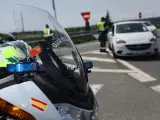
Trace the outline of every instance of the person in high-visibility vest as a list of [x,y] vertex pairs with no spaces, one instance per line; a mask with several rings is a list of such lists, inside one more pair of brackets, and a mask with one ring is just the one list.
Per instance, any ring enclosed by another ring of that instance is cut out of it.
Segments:
[[46,26],[43,31],[43,35],[45,38],[53,36],[53,34],[51,30],[52,29],[50,29],[48,24],[46,24]]
[[49,25],[47,23],[46,26],[43,30],[43,34],[44,38],[45,39],[47,44],[46,45],[48,44],[51,48],[52,46],[52,41],[54,36],[53,35],[53,30],[49,28]]
[[100,52],[104,52],[108,53],[108,51],[106,51],[106,43],[108,40],[108,39],[107,35],[112,26],[112,22],[111,22],[106,18],[102,17],[100,22],[98,22],[98,28],[99,34],[99,38],[98,38],[100,42]]
[[101,33],[104,29],[105,18],[103,17],[102,16],[101,21],[98,22],[98,32]]
[[101,21],[98,22],[98,26],[99,36],[98,38],[100,42],[100,52],[108,52],[106,50],[106,46],[107,36],[106,32],[108,28],[108,27],[105,22],[105,18],[103,17],[102,16]]

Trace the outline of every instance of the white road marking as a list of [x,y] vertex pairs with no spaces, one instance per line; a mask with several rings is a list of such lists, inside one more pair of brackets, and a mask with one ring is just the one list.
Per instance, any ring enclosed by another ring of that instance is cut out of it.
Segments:
[[111,56],[112,58],[113,56],[113,55],[112,51],[108,50],[110,49],[108,47],[107,50]]
[[[103,58],[91,57],[82,56],[83,61],[84,60],[88,60],[95,61],[103,62],[116,63],[116,61],[112,59]],[[65,56],[62,58],[71,59],[73,60],[73,57],[69,56]]]
[[[98,50],[91,50],[93,51],[89,51],[80,53],[81,55],[86,54],[104,54],[108,55],[108,53],[101,52]],[[111,51],[107,48],[106,50],[108,51],[111,56],[113,56]]]
[[95,42],[93,43],[86,43],[88,44],[84,43],[86,44],[76,45],[77,49],[79,47],[83,47],[96,45],[101,44],[99,42]]
[[[130,70],[116,69],[102,69],[98,67],[94,67],[90,70],[93,72],[101,72],[114,73],[134,73],[134,71]],[[67,65],[74,68],[75,67],[77,67],[75,65],[71,64],[64,63]]]
[[137,73],[132,72],[134,73],[127,73],[128,75],[137,80],[141,82],[146,82],[151,81],[153,80],[149,80],[142,76],[136,72]]
[[89,52],[92,54],[97,54],[104,55],[108,55],[108,53],[105,53],[97,51]]
[[[131,70],[132,70],[137,73],[127,73],[128,75],[132,77],[141,82],[147,82],[152,81],[156,81],[156,79],[148,74],[139,69],[127,62],[123,60],[117,59],[116,58],[117,61],[125,66]],[[108,49],[107,50],[112,57],[113,57],[113,53]]]
[[90,70],[93,72],[101,72],[114,73],[136,73],[134,71],[130,70],[116,69],[104,69],[94,68]]
[[90,70],[95,69],[102,69],[98,67],[94,67]]
[[[105,72],[120,73],[127,73],[128,75],[141,82],[157,81],[156,80],[156,79],[148,74],[139,69],[127,62],[123,60],[118,59],[114,60],[112,59],[102,58],[90,57],[82,56],[83,60],[87,60],[96,61],[103,62],[116,63],[116,61],[117,61],[125,66],[131,70],[125,70],[111,69],[107,69],[93,68],[91,69],[93,73],[94,72]],[[102,53],[98,51],[100,50],[93,50],[95,51],[82,52],[81,55],[86,54],[108,54],[106,53]],[[69,59],[74,59],[70,56],[63,56],[64,58]],[[107,50],[112,57],[113,57],[113,55],[111,51],[107,48],[106,50]],[[96,44],[96,42],[90,45],[97,44],[99,43],[97,42]],[[84,46],[89,46],[87,45],[81,45]]]
[[86,54],[93,53],[91,52],[96,52],[98,50],[91,50],[93,51],[82,52],[80,53],[81,55]]
[[83,59],[86,60],[96,61],[105,62],[116,63],[116,61],[112,59],[103,58],[91,57],[82,56]]
[[105,85],[102,84],[90,84],[90,86],[94,94],[96,95],[100,89]]
[[[142,79],[139,81],[144,82],[155,81],[157,80],[146,73],[139,69],[127,62],[123,60],[117,59],[118,63],[119,62],[130,69],[138,73],[136,74],[139,74],[139,78],[137,78],[137,80]],[[133,76],[132,74],[131,76]],[[130,74],[129,73],[129,75],[130,75]]]
[[155,86],[150,87],[151,89],[155,91],[160,93],[160,84]]

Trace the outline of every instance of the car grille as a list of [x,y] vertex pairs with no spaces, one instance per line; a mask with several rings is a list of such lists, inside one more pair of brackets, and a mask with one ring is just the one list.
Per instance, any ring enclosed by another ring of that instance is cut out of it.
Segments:
[[140,44],[130,45],[126,45],[126,47],[130,50],[145,50],[150,48],[151,47],[151,43],[147,43],[149,44]]

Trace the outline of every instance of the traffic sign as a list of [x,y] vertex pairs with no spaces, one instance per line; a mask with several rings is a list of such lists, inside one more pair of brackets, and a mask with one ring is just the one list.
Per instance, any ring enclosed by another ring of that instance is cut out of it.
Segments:
[[139,13],[139,19],[143,18],[142,17],[142,13],[140,11]]
[[86,22],[90,19],[90,12],[85,12],[81,13],[81,14],[83,18]]

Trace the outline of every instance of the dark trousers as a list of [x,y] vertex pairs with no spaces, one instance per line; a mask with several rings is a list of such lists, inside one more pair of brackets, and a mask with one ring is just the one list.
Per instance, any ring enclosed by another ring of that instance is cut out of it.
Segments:
[[53,44],[52,36],[48,37],[45,38],[46,44],[49,48],[52,48],[52,42]]
[[106,41],[101,41],[100,46],[101,49],[105,49],[106,45]]
[[100,47],[101,49],[105,49],[106,45],[106,43],[108,40],[106,34],[102,33],[100,33],[99,38],[100,43]]
[[99,36],[100,48],[100,52],[107,52],[106,49],[106,44],[108,41],[107,33],[108,32],[104,31],[100,33]]

